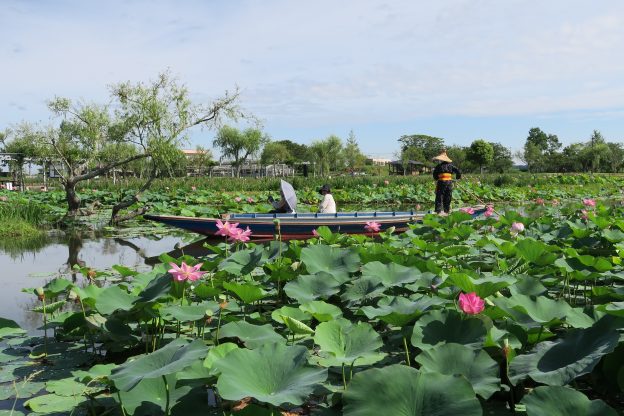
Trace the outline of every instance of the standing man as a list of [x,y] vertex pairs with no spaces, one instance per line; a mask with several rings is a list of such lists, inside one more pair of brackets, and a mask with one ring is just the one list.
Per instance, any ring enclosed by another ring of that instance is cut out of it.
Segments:
[[438,162],[438,164],[433,171],[433,177],[436,182],[435,207],[435,212],[439,214],[443,212],[447,215],[449,214],[452,196],[453,182],[452,174],[455,174],[457,180],[461,179],[461,173],[459,169],[452,164],[452,160],[448,156],[445,149],[440,154],[432,159],[434,162]]

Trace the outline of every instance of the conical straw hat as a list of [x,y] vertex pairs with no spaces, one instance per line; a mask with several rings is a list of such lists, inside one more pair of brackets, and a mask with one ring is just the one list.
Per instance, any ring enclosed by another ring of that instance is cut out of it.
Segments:
[[452,161],[448,156],[445,149],[439,155],[434,157],[433,160],[433,161],[437,161],[435,160],[451,163]]

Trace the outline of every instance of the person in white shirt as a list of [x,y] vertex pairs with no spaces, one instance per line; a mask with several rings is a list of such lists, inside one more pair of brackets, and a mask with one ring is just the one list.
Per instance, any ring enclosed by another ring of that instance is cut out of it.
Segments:
[[332,213],[330,214],[336,213],[336,204],[332,195],[329,185],[325,184],[319,190],[319,194],[323,195],[323,199],[319,205],[318,213]]

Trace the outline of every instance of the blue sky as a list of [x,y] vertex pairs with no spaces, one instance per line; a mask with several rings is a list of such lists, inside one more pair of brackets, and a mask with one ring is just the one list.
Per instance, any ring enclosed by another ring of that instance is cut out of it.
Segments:
[[[478,137],[500,142],[515,150],[522,147],[529,128],[536,126],[558,135],[564,143],[584,141],[598,128],[609,141],[624,141],[624,2],[616,0],[595,2],[568,0],[532,1],[507,0],[383,1],[364,0],[256,1],[68,1],[1,0],[0,19],[0,129],[22,120],[49,122],[45,101],[57,95],[89,101],[107,102],[107,85],[124,80],[146,81],[167,67],[187,85],[196,101],[207,101],[238,85],[242,91],[241,105],[262,120],[266,132],[274,139],[291,139],[305,144],[334,133],[346,139],[352,128],[366,154],[389,158],[398,148],[397,139],[400,135],[422,133],[446,138],[448,144],[467,145]],[[192,134],[194,144],[209,145],[215,133],[207,131]]]

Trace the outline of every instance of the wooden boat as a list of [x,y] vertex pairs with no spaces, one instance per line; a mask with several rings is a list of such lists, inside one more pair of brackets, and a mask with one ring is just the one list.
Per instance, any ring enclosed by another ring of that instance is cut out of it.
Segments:
[[[385,212],[341,212],[334,214],[302,213],[284,214],[265,214],[261,213],[241,214],[227,214],[222,219],[212,218],[202,218],[178,216],[156,215],[144,215],[144,218],[211,237],[214,237],[218,229],[216,225],[217,221],[237,223],[239,228],[249,228],[252,232],[252,238],[257,239],[273,238],[278,232],[284,240],[291,239],[305,239],[313,237],[313,231],[321,226],[325,226],[334,232],[350,234],[371,234],[365,228],[366,224],[373,221],[379,223],[381,232],[393,226],[396,232],[405,232],[408,228],[408,224],[421,222],[427,212],[405,211]],[[483,206],[473,207],[473,217],[480,215],[487,209]]]

